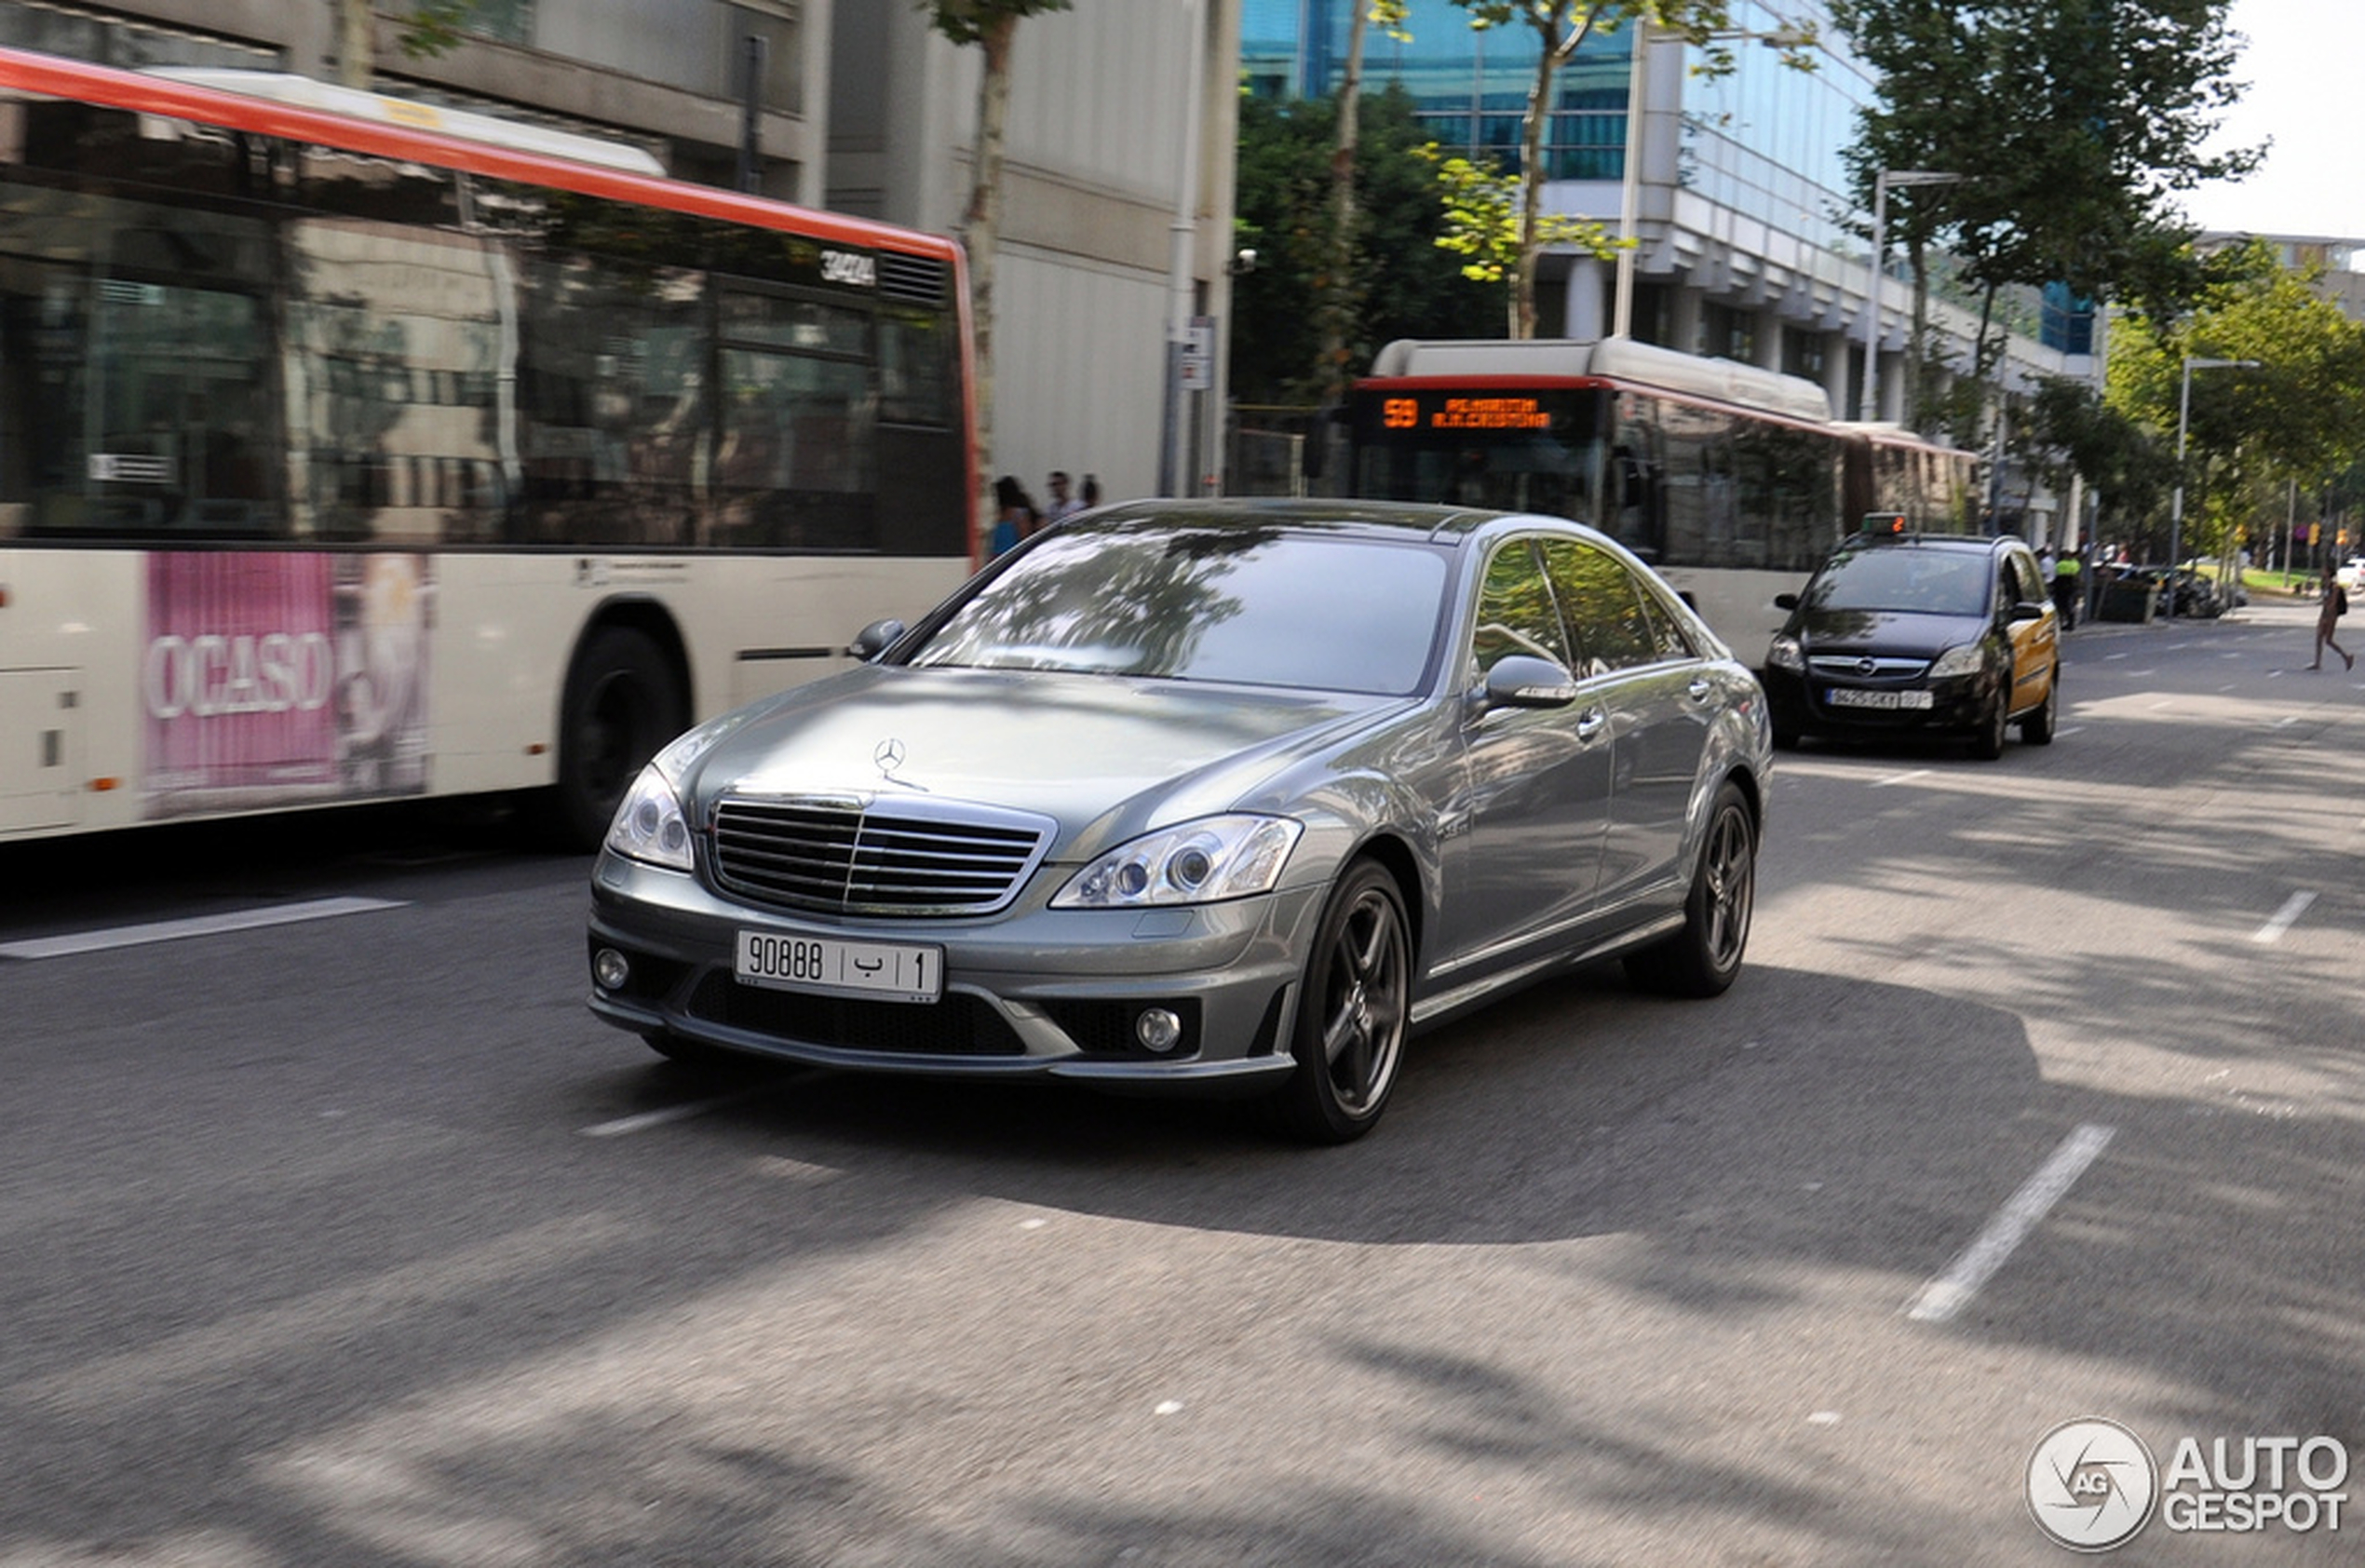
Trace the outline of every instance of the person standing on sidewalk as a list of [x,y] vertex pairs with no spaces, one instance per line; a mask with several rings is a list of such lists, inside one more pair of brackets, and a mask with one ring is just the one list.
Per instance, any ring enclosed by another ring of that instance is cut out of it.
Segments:
[[2307,669],[2320,670],[2322,653],[2328,645],[2343,658],[2346,669],[2354,669],[2355,657],[2338,644],[2333,636],[2338,619],[2345,615],[2348,607],[2346,592],[2332,574],[2326,573],[2322,580],[2321,602],[2315,635],[2315,660]]

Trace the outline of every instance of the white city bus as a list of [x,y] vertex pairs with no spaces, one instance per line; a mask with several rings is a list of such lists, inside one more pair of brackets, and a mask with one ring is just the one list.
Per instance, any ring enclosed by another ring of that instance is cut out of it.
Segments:
[[974,567],[970,384],[964,262],[953,241],[637,172],[615,150],[385,99],[372,116],[291,102],[288,78],[132,73],[0,49],[0,840],[391,797],[533,791],[568,837],[594,841],[642,762],[694,720],[843,665],[849,633],[875,615],[915,619]]
[[1352,494],[1373,498],[1456,502],[1569,516],[1618,537],[1683,593],[1744,662],[1758,664],[1784,617],[1775,596],[1799,588],[1834,546],[1872,514],[1899,519],[1915,531],[1961,533],[1977,527],[1977,457],[1888,426],[1835,422],[1820,385],[1761,369],[1614,338],[1607,341],[1399,341],[1384,347],[1351,396]]

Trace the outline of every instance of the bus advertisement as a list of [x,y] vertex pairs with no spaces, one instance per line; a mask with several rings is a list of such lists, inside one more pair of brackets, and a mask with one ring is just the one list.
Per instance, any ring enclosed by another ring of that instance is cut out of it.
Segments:
[[629,779],[665,740],[702,717],[845,665],[850,633],[878,616],[915,620],[974,568],[972,400],[963,256],[952,240],[662,178],[559,135],[417,104],[371,118],[289,101],[289,76],[128,72],[0,49],[0,840],[381,798],[529,791],[567,840],[595,844]]

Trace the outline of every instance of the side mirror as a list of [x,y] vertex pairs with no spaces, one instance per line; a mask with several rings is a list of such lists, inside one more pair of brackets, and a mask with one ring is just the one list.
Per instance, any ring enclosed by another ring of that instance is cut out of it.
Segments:
[[1787,612],[1796,610],[1800,602],[1799,596],[1793,592],[1785,592],[1777,595],[1773,602],[1774,607]]
[[903,635],[907,629],[899,619],[887,618],[872,622],[858,632],[845,650],[849,655],[864,662],[871,662]]
[[2008,622],[2014,624],[2041,619],[2046,612],[2046,607],[2034,602],[2020,601],[2013,605],[2007,618]]
[[1488,708],[1560,708],[1574,701],[1578,694],[1575,680],[1569,670],[1554,660],[1528,655],[1510,655],[1495,663],[1487,674],[1484,690]]

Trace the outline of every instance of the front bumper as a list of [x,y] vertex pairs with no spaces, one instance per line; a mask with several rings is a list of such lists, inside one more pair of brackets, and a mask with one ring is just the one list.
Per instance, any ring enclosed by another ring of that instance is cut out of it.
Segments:
[[[588,954],[610,948],[626,958],[629,978],[614,989],[592,980],[591,1011],[616,1027],[763,1057],[846,1069],[979,1078],[1056,1076],[1118,1089],[1250,1094],[1285,1078],[1294,1067],[1288,1045],[1295,998],[1324,890],[1316,885],[1215,904],[1141,912],[1055,911],[1028,900],[992,919],[952,921],[833,921],[766,909],[720,897],[694,878],[603,853],[594,867]],[[750,928],[770,934],[927,943],[943,949],[943,996],[933,1004],[837,997],[746,985],[733,975],[737,934]],[[1154,1053],[1135,1037],[1132,1021],[1146,1007],[1162,1007],[1182,1020],[1182,1037],[1170,1049]]]
[[[1989,718],[1993,702],[1993,677],[1985,673],[1930,681],[1838,681],[1818,674],[1808,675],[1770,668],[1760,674],[1777,730],[1789,733],[1883,735],[1976,731]],[[1913,700],[1904,693],[1926,692],[1928,707],[1858,707],[1832,701],[1835,690],[1899,694],[1899,702]]]

